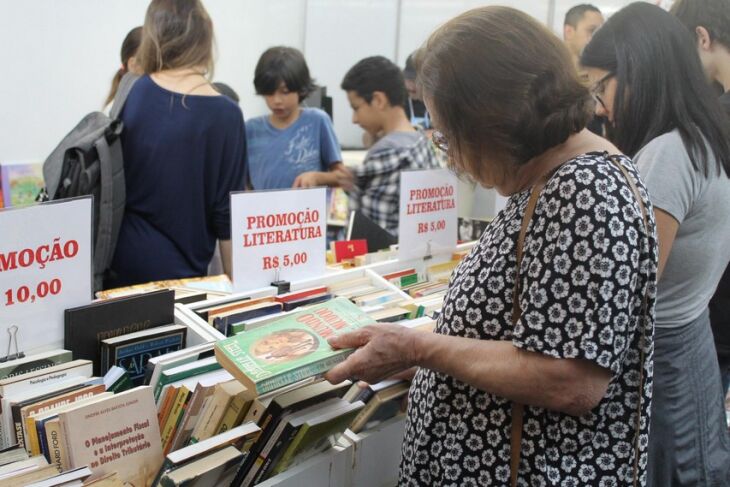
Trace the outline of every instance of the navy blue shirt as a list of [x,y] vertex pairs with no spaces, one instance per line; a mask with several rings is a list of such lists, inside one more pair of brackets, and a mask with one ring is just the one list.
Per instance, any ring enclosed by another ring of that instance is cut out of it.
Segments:
[[230,191],[245,190],[246,144],[244,120],[240,108],[226,96],[181,95],[162,88],[146,75],[136,82],[120,115],[124,125],[122,137],[126,187],[126,206],[112,267],[112,277],[106,283],[106,287],[128,285],[156,280],[179,278],[205,275],[217,239],[230,240]]

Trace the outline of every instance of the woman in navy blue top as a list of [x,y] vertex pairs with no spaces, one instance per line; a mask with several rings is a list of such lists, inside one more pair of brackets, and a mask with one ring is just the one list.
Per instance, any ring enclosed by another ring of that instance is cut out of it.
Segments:
[[243,116],[238,105],[212,88],[204,75],[212,70],[213,29],[210,19],[198,0],[170,2],[154,0],[147,11],[139,57],[146,74],[134,86],[121,113],[124,129],[122,136],[127,196],[125,213],[107,287],[128,285],[156,280],[205,275],[216,241],[220,239],[224,269],[230,270],[230,192],[245,189],[246,143]]

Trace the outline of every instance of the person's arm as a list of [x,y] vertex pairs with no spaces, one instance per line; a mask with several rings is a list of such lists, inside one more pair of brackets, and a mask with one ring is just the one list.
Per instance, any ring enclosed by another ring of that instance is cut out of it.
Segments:
[[314,171],[302,173],[294,180],[293,188],[308,188],[321,186],[336,187],[341,187],[347,189],[351,188],[353,183],[353,177],[351,172],[345,167],[343,163],[338,161],[332,164],[328,172]]
[[222,265],[224,273],[230,278],[232,278],[232,247],[231,240],[219,240],[219,245],[221,260]]
[[671,215],[660,208],[655,207],[655,217],[659,250],[657,277],[658,282],[661,277],[671,251],[675,237],[679,228],[679,222]]
[[325,378],[334,384],[350,378],[356,378],[373,384],[416,365],[451,376],[480,390],[521,403],[579,416],[584,414],[596,407],[605,394],[611,378],[611,372],[589,361],[578,359],[559,359],[517,348],[509,341],[482,340],[420,332],[396,325],[377,324],[355,332],[330,339],[329,343],[335,348],[361,347],[346,360],[328,372]]

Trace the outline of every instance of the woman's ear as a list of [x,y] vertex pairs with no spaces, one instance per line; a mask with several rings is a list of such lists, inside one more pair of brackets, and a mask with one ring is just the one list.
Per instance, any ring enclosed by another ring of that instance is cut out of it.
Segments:
[[700,50],[706,51],[710,51],[712,46],[712,39],[709,32],[706,28],[701,26],[697,26],[695,30],[697,41],[697,45]]

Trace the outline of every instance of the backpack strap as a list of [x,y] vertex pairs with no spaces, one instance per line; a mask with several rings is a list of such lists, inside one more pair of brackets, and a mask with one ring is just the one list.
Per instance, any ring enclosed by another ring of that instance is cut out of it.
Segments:
[[127,72],[120,81],[117,91],[115,95],[110,113],[110,118],[114,120],[118,119],[128,96],[134,84],[140,76],[130,72]]
[[[517,243],[516,254],[517,260],[513,293],[513,301],[512,324],[515,325],[523,313],[519,302],[520,288],[520,271],[524,249],[524,242],[529,224],[532,217],[541,192],[546,182],[542,181],[532,188],[529,200],[522,220],[522,224]],[[524,419],[524,405],[512,402],[512,411],[510,463],[511,487],[516,487],[519,475],[519,468],[521,453],[521,444]],[[640,358],[639,372],[640,376],[639,403],[636,417],[634,447],[635,451],[634,464],[633,486],[637,487],[639,478],[639,444],[641,411],[643,402],[644,384],[645,339],[646,327],[641,319]],[[635,182],[628,172],[615,156],[609,156],[610,161],[618,168],[629,185],[641,210],[644,228],[647,233],[649,229],[647,211]],[[648,288],[642,300],[641,316],[645,315],[648,309]]]

